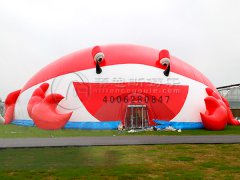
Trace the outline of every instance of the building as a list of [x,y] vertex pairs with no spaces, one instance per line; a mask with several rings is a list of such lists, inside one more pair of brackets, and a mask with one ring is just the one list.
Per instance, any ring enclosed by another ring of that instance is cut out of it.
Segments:
[[229,103],[234,116],[236,117],[240,117],[240,84],[234,84],[232,85],[219,87],[217,88],[220,94],[227,99]]

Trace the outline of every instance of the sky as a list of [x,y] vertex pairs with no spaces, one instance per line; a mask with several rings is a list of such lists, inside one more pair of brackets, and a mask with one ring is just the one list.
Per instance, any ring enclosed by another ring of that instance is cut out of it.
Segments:
[[219,86],[240,83],[240,0],[112,0],[44,0],[0,0],[0,98],[5,99],[8,93],[22,88],[27,81],[39,70],[56,59],[73,52],[90,46],[121,43],[136,44],[152,47],[158,49],[168,49],[171,54],[183,60],[192,65],[206,75],[215,86]]

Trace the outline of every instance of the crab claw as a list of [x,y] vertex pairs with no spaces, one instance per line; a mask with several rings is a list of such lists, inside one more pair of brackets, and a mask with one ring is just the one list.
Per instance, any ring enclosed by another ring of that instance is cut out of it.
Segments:
[[210,88],[208,87],[207,86],[206,91],[209,96],[212,96],[219,100],[220,99],[221,101],[221,96]]
[[37,127],[42,128],[40,129],[50,130],[59,129],[65,126],[65,125],[70,118],[73,112],[65,114],[60,114],[57,110],[58,103],[64,98],[62,95],[58,94],[53,94],[47,95],[45,98],[45,93],[47,89],[45,85],[42,87],[40,86],[39,88],[35,90],[28,104],[28,109],[29,115],[33,120]]
[[14,111],[16,102],[21,91],[22,90],[18,90],[16,91],[15,91],[9,94],[6,99],[5,102],[5,109],[6,109],[4,118],[5,120],[4,124],[8,124],[11,123],[12,119],[13,121],[14,115]]
[[47,83],[43,83],[45,84],[40,85],[40,87],[39,87],[33,92],[32,96],[29,101],[27,108],[29,116],[31,117],[32,113],[32,109],[35,104],[39,103],[44,99],[45,95],[46,92],[49,86],[49,84]]
[[215,97],[209,96],[204,99],[206,106],[206,111],[203,115],[203,113],[200,113],[204,127],[209,130],[222,130],[226,127],[227,123],[227,118],[228,120],[226,108],[222,106]]

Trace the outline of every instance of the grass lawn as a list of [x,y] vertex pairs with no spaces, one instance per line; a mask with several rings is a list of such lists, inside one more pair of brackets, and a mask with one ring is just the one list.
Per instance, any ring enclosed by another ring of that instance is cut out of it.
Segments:
[[196,179],[240,179],[240,144],[212,145],[186,145],[165,145],[143,146],[117,146],[79,147],[57,148],[42,148],[20,149],[0,149],[0,175],[1,179],[90,179],[164,179],[187,179],[191,180]]
[[67,137],[88,136],[110,136],[117,135],[115,136],[130,135],[240,135],[240,126],[227,126],[225,130],[223,131],[209,131],[204,129],[194,130],[183,130],[181,133],[177,132],[173,132],[153,131],[147,132],[129,133],[125,131],[124,131],[120,133],[116,130],[76,130],[64,129],[51,131],[43,130],[39,129],[35,127],[26,127],[13,125],[9,124],[11,125],[0,125],[0,138],[17,138],[38,137]]

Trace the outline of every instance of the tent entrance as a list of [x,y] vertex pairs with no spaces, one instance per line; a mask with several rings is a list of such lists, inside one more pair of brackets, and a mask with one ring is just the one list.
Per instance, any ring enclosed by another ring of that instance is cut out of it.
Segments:
[[126,111],[125,120],[124,124],[126,129],[142,129],[146,127],[148,127],[148,119],[147,106],[145,105],[128,105]]

